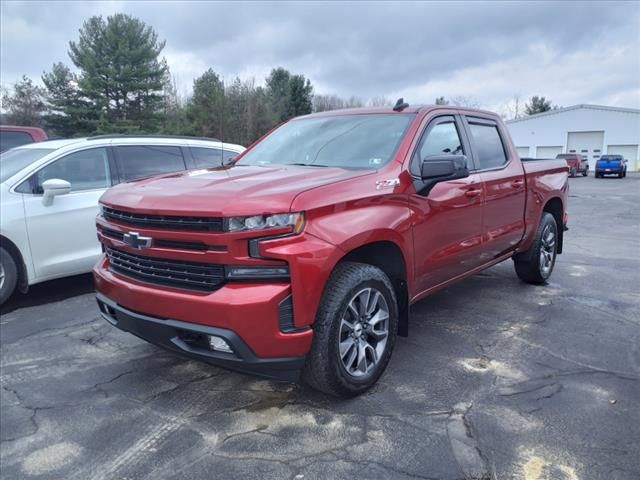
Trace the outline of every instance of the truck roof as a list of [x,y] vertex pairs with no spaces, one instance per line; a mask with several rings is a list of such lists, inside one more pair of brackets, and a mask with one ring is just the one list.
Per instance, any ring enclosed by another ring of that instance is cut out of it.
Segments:
[[421,113],[437,109],[452,111],[458,111],[462,113],[478,113],[495,117],[499,116],[494,112],[475,108],[447,105],[420,104],[416,105],[411,105],[399,111],[395,111],[392,106],[382,107],[349,108],[319,112],[306,115],[297,118],[310,118],[328,116],[363,114],[391,114],[414,113]]

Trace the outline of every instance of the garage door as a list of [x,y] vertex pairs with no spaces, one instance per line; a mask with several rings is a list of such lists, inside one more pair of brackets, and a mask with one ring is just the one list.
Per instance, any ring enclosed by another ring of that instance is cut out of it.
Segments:
[[569,153],[579,153],[586,159],[589,161],[589,169],[594,170],[596,162],[603,152],[603,147],[604,131],[589,131],[587,132],[568,132],[567,151]]
[[629,171],[638,171],[640,164],[640,160],[638,157],[638,145],[609,145],[607,148],[607,154],[618,154],[623,156],[628,162],[627,167]]
[[518,155],[520,158],[529,157],[529,147],[517,147],[516,146]]
[[536,154],[535,158],[555,158],[558,154],[562,153],[562,146],[537,146],[536,149]]

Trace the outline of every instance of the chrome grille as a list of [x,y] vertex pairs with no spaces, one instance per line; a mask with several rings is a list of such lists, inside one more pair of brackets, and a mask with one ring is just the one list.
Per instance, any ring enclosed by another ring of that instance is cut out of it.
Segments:
[[112,271],[143,282],[157,284],[177,288],[202,291],[212,291],[222,286],[225,280],[224,267],[220,265],[172,260],[131,254],[109,247],[105,247],[105,251],[110,263],[109,267]]

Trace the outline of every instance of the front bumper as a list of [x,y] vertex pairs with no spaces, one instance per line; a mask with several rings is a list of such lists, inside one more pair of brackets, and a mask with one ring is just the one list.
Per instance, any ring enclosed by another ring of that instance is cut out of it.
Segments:
[[[261,358],[256,356],[249,346],[232,330],[169,319],[153,317],[129,310],[98,292],[97,301],[102,317],[117,328],[135,335],[151,343],[186,356],[228,369],[252,374],[271,379],[286,381],[296,381],[305,360],[305,356]],[[218,352],[208,348],[208,334],[223,338],[232,349],[233,353]]]

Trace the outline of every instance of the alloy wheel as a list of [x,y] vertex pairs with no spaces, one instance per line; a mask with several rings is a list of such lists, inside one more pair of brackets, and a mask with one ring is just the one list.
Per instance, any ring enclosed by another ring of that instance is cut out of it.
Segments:
[[338,341],[340,361],[348,374],[355,377],[360,377],[371,372],[379,362],[385,350],[389,334],[389,307],[383,294],[375,288],[364,288],[354,295],[349,302],[340,322]]

